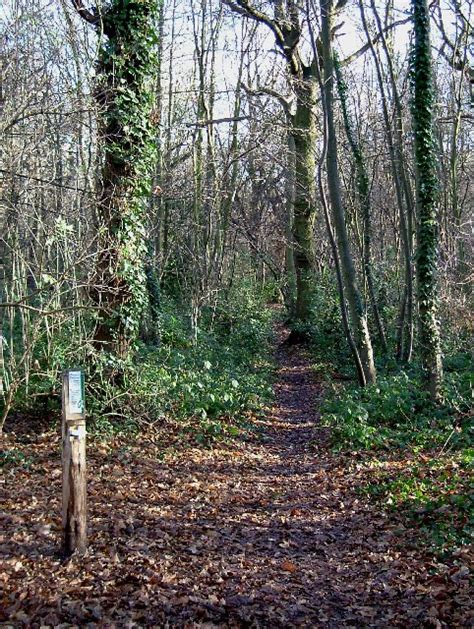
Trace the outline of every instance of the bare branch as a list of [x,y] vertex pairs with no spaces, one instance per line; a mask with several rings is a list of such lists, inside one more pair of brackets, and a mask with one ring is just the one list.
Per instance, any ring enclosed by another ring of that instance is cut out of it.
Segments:
[[259,86],[257,89],[253,89],[246,85],[247,84],[242,83],[242,87],[247,94],[253,96],[258,96],[267,95],[278,100],[284,109],[285,113],[289,114],[291,107],[291,100],[285,97],[277,91],[271,88],[263,86]]
[[187,127],[203,127],[225,123],[238,122],[244,121],[250,118],[247,116],[242,116],[238,117],[226,117],[217,119],[207,120],[199,120],[193,123],[186,124]]
[[370,49],[370,47],[378,43],[382,36],[388,33],[395,28],[402,25],[409,23],[411,20],[411,16],[393,22],[386,27],[383,31],[378,33],[373,37],[371,41],[366,43],[358,50],[348,57],[341,61],[341,65],[348,65],[354,61]]
[[298,8],[292,5],[290,26],[282,19],[273,19],[264,13],[255,8],[248,0],[222,0],[225,5],[235,12],[259,23],[265,24],[274,34],[277,46],[283,51],[283,53],[290,64],[292,73],[298,75],[301,70],[301,63],[296,48],[301,36],[301,27],[298,17]]
[[[461,72],[465,72],[471,85],[474,84],[474,67],[469,62],[467,55],[467,45],[464,57],[461,56],[458,44],[453,43],[448,36],[445,29],[441,8],[438,0],[436,0],[433,4],[437,11],[433,15],[434,21],[437,26],[443,41],[443,45],[438,50],[444,59],[456,70]],[[472,28],[468,21],[459,10],[458,14],[463,21],[461,33],[460,37],[466,37],[466,42],[471,33]],[[445,52],[446,46],[451,54]],[[456,9],[458,9],[456,0],[454,0]]]
[[285,47],[285,38],[283,32],[279,23],[268,16],[264,13],[258,10],[246,0],[223,0],[223,3],[233,11],[248,18],[252,19],[258,22],[266,25],[271,29],[275,36],[278,45],[283,48]]
[[89,23],[95,26],[99,23],[99,15],[96,7],[91,10],[84,7],[82,0],[72,0],[73,5],[80,17]]

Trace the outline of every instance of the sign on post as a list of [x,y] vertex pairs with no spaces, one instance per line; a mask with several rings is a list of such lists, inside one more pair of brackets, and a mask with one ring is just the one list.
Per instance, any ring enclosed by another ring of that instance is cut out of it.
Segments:
[[62,512],[63,540],[63,550],[66,555],[70,555],[75,552],[84,553],[87,546],[87,507],[86,484],[86,433],[85,410],[85,393],[84,372],[79,369],[70,369],[63,372],[62,401],[62,469],[63,489]]
[[68,414],[72,419],[75,415],[79,415],[84,418],[85,407],[84,394],[84,373],[80,370],[71,370],[67,372],[68,376]]

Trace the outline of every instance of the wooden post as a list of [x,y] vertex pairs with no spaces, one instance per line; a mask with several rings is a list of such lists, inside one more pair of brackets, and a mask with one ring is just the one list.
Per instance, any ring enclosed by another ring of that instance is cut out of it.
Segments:
[[77,368],[63,372],[62,403],[62,474],[63,486],[62,509],[63,547],[64,554],[68,556],[76,551],[81,554],[85,552],[87,545],[87,507],[86,484],[86,433],[85,410],[84,373]]
[[2,329],[0,326],[0,397],[4,392],[3,377],[5,366],[4,362],[3,345],[3,340]]

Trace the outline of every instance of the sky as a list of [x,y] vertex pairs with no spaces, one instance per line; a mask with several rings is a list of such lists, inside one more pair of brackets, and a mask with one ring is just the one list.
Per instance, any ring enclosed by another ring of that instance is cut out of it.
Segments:
[[[169,60],[172,5],[176,1],[176,31],[173,43],[175,85],[174,89],[179,92],[193,91],[192,79],[194,64],[194,44],[192,28],[192,9],[199,9],[202,0],[165,0],[165,4],[164,83],[166,89],[167,64]],[[219,42],[216,64],[216,83],[221,94],[219,105],[222,115],[228,115],[233,104],[232,92],[236,82],[242,24],[242,18],[233,16],[230,10],[225,9],[225,18]],[[282,59],[276,50],[273,36],[265,26],[261,25],[258,28],[258,69],[254,70],[262,84],[277,82],[282,89],[285,83]],[[342,57],[351,54],[365,43],[365,39],[356,0],[349,0],[348,7],[344,10],[341,20],[343,24],[337,35],[337,43]],[[70,0],[0,0],[0,29],[4,28],[18,5],[43,8],[52,13],[60,13],[66,7],[73,13]],[[410,24],[397,27],[393,45],[402,60],[406,58],[409,42]],[[74,16],[78,26],[79,38],[86,45],[90,47],[90,57],[89,70],[93,68],[94,46],[94,37],[90,28]],[[410,9],[410,0],[393,0],[393,16],[395,20],[406,17]],[[452,15],[447,8],[451,0],[440,0],[447,29],[451,29]],[[58,30],[58,37],[63,37],[64,33],[59,31],[65,18],[59,18],[50,22],[51,31]],[[350,66],[350,72],[356,74],[363,68],[364,58]],[[386,0],[375,0],[382,16],[386,6]],[[208,0],[217,12],[220,4],[219,0]],[[365,0],[368,15],[370,15],[369,0]],[[275,76],[275,69],[280,69],[279,78]],[[94,0],[87,0],[86,5],[92,4]],[[268,10],[271,11],[271,3],[267,2]],[[231,102],[225,97],[231,93]],[[52,31],[51,36],[57,35]]]

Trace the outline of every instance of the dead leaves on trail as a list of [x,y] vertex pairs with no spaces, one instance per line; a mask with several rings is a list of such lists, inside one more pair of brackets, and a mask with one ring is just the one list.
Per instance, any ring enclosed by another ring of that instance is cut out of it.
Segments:
[[292,562],[288,560],[284,560],[280,567],[281,569],[282,570],[288,572],[293,573],[297,572],[297,566]]
[[158,626],[166,622],[188,627],[190,623],[213,623],[219,626],[300,626],[398,626],[398,617],[408,626],[436,619],[447,625],[468,606],[465,571],[431,564],[415,552],[395,549],[400,540],[383,515],[368,512],[358,498],[346,493],[344,469],[328,459],[315,462],[306,458],[281,460],[275,451],[262,458],[260,445],[246,445],[239,451],[196,452],[172,463],[157,463],[152,448],[131,446],[131,459],[122,463],[114,451],[98,457],[91,443],[89,450],[90,550],[85,558],[63,563],[58,555],[60,482],[56,472],[55,450],[41,444],[30,448],[39,464],[7,471],[5,480],[9,499],[3,507],[0,549],[4,560],[1,572],[1,620],[31,626],[71,624],[79,625]]
[[302,355],[285,349],[280,356],[282,367],[273,417],[267,419],[265,438],[210,450],[182,450],[160,461],[161,450],[143,437],[137,442],[118,440],[107,445],[88,443],[89,549],[85,558],[74,557],[67,563],[59,556],[61,479],[58,436],[50,433],[17,440],[12,434],[5,442],[5,451],[25,455],[4,466],[0,530],[0,622],[17,627],[286,627],[468,627],[470,622],[469,557],[464,551],[444,563],[412,544],[412,533],[388,513],[378,510],[354,490],[361,479],[349,458],[312,446],[318,434],[311,400],[321,394]]

